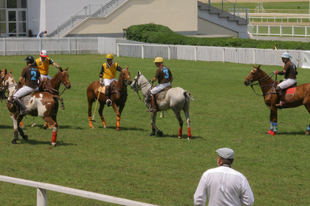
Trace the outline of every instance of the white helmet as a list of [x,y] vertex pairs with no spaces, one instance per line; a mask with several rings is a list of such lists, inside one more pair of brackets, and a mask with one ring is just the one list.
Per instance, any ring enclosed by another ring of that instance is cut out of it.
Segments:
[[282,54],[281,57],[284,58],[290,59],[291,57],[289,53],[286,52]]

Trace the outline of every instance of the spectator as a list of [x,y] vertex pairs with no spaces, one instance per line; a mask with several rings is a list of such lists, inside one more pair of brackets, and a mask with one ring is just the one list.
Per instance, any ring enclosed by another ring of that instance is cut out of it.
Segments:
[[47,32],[46,29],[45,31],[41,31],[37,34],[37,38],[42,38],[44,34],[48,33]]
[[194,196],[194,205],[205,206],[208,197],[208,206],[238,206],[245,205],[250,206],[254,204],[254,196],[251,189],[249,184],[245,176],[239,172],[231,168],[231,165],[234,159],[234,151],[229,148],[223,148],[216,150],[218,156],[217,163],[219,167],[213,168],[206,171],[202,176],[199,183]]

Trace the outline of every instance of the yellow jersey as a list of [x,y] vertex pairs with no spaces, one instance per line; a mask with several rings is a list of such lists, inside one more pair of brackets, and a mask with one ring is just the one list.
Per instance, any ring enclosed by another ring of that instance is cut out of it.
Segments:
[[41,75],[45,75],[49,74],[49,66],[51,63],[50,58],[46,57],[46,59],[43,63],[41,60],[41,58],[36,59],[35,61],[35,65],[38,69]]
[[102,65],[104,70],[104,74],[103,78],[108,79],[112,79],[116,78],[116,73],[118,65],[117,63],[112,64],[110,67],[107,67],[107,63],[105,63]]

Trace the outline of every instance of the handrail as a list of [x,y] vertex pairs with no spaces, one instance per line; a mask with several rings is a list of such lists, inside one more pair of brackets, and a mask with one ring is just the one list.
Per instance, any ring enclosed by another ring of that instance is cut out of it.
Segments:
[[47,190],[73,195],[90,199],[93,199],[106,202],[122,205],[133,206],[156,206],[154,205],[140,202],[111,196],[102,194],[75,189],[52,184],[37,182],[23,179],[0,175],[0,181],[27,186],[37,188],[37,206],[46,206],[47,204]]
[[105,17],[107,16],[114,11],[119,7],[125,2],[129,0],[109,0],[111,1],[104,3],[106,4],[87,4],[80,9],[69,17],[63,21],[58,25],[56,30],[55,30],[46,36],[48,37],[52,37],[56,36],[59,37],[67,32],[86,19],[90,17]]

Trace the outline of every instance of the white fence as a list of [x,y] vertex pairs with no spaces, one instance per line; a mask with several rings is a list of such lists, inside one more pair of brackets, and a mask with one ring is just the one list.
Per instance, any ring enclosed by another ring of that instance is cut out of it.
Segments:
[[281,36],[292,37],[309,37],[310,35],[310,26],[298,26],[290,25],[292,26],[274,25],[251,25],[253,26],[248,26],[248,31],[254,36],[278,36],[283,37]]
[[48,190],[67,194],[97,200],[120,205],[135,206],[153,206],[155,205],[134,201],[115,197],[86,191],[75,189],[51,184],[43,183],[32,181],[0,175],[0,181],[17,184],[32,187],[37,188],[37,206],[47,206],[47,192]]
[[[111,38],[98,37],[94,38],[44,38],[40,39],[32,38],[0,38],[0,55],[38,55],[41,49],[47,50],[49,54],[104,54],[111,53],[120,56],[144,58],[154,58],[157,56],[161,56],[165,59],[191,60],[196,61],[215,61],[248,64],[256,64],[282,66],[282,63],[278,56],[277,51],[271,49],[240,48],[226,47],[189,46],[152,44],[132,43],[119,43],[122,42],[126,42],[126,40]],[[303,56],[303,51],[297,50],[279,50],[278,53],[289,52],[293,56],[293,60],[298,67],[302,67],[304,62],[309,61]]]

